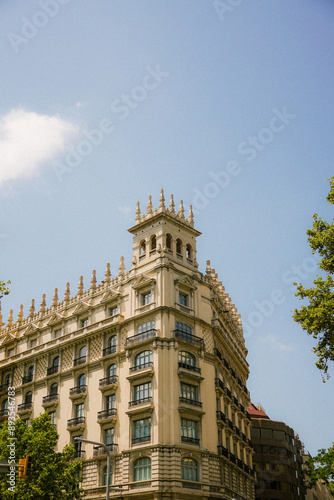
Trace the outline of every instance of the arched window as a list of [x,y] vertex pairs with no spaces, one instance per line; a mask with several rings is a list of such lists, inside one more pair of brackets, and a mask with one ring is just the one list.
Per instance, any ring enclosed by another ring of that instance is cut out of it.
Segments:
[[138,369],[150,366],[152,365],[152,352],[149,350],[145,350],[147,351],[143,351],[135,356],[135,367]]
[[181,461],[181,476],[182,480],[191,481],[198,481],[198,464],[194,459],[190,458],[183,458]]
[[112,335],[109,339],[108,342],[108,346],[110,349],[110,351],[111,353],[116,352],[117,342],[117,337],[116,335]]
[[7,409],[8,411],[8,399],[4,399],[6,400],[3,400],[1,407],[1,408],[4,413]]
[[186,351],[180,351],[179,354],[179,363],[180,363],[187,366],[194,367],[196,366],[196,357],[192,354]]
[[28,369],[28,374],[27,372],[28,378],[32,380],[33,379],[34,371],[34,367],[32,364]]
[[146,332],[148,332],[155,329],[155,321],[148,321],[138,326],[137,332],[138,334]]
[[136,460],[133,465],[133,477],[134,481],[140,481],[147,480],[151,479],[151,459],[147,457],[143,457]]
[[11,379],[11,374],[7,374],[5,378],[4,385],[8,387],[10,385]]
[[180,255],[182,255],[182,243],[181,239],[177,239],[176,242],[176,253]]
[[58,385],[57,383],[53,383],[50,387],[50,395],[57,395],[58,393]]
[[150,241],[150,249],[151,251],[156,250],[156,235],[152,235]]
[[175,325],[176,330],[192,335],[192,328],[188,325],[186,323],[180,322],[176,322]]
[[53,359],[52,366],[53,368],[57,368],[58,370],[59,364],[59,356],[57,356]]
[[142,256],[146,254],[146,244],[145,240],[142,240],[140,243],[140,256]]
[[192,259],[192,248],[190,244],[187,244],[186,247],[186,258],[190,260]]
[[166,235],[166,248],[170,250],[172,250],[172,237],[169,233],[167,234]]
[[[105,466],[103,467],[102,476],[102,485],[105,486],[107,485],[107,466]],[[110,466],[110,484],[112,484],[112,466]]]
[[112,364],[108,367],[107,372],[107,377],[112,377],[116,375],[116,364]]
[[30,391],[26,393],[24,402],[27,403],[31,403],[32,401],[32,392]]
[[87,374],[83,373],[80,375],[79,376],[77,380],[77,386],[82,387],[86,385],[86,375]]
[[[87,347],[86,345],[82,347],[81,347],[79,351],[79,358],[82,359],[82,362],[84,362],[86,361],[87,351]],[[86,360],[84,361],[83,361],[84,358]]]

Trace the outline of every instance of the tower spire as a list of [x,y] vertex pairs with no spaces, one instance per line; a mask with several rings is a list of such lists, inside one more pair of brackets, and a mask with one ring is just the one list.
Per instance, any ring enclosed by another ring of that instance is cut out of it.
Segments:
[[137,205],[137,207],[135,213],[136,217],[135,218],[136,223],[139,223],[141,216],[140,204],[138,200]]
[[159,211],[161,211],[165,209],[165,201],[164,192],[162,188],[161,191],[161,192],[159,200]]

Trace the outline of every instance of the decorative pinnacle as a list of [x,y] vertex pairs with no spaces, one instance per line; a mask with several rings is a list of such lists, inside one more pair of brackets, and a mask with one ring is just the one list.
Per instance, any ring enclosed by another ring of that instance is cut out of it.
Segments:
[[147,210],[147,214],[145,215],[151,215],[152,213],[152,209],[153,207],[152,202],[152,198],[150,194],[148,201]]
[[124,277],[125,266],[124,263],[124,256],[121,256],[120,260],[119,271],[119,276]]
[[105,281],[106,283],[110,283],[111,279],[110,263],[107,263],[106,267],[105,276]]
[[136,218],[135,216],[135,221],[138,221],[139,223],[141,216],[140,205],[139,200],[137,203],[137,207],[135,212]]
[[8,319],[7,324],[8,322],[8,326],[12,326],[13,322],[13,309],[11,309],[9,313]]
[[23,304],[21,304],[20,307],[18,315],[18,317],[17,321],[19,324],[22,323],[23,317]]
[[91,282],[91,286],[89,287],[93,290],[97,289],[96,288],[96,282],[97,284],[96,275],[96,270],[93,270],[92,273]]
[[35,311],[35,301],[36,300],[32,299],[31,304],[29,311],[29,317],[32,317],[34,315]]
[[165,209],[165,201],[164,192],[162,188],[161,191],[161,192],[159,200],[159,209],[160,211],[164,209]]
[[70,284],[71,283],[67,282],[64,294],[64,301],[67,302],[69,301],[70,297]]
[[188,219],[189,223],[193,224],[194,222],[194,217],[192,209],[192,205],[189,206],[189,210]]
[[58,290],[59,289],[55,288],[53,297],[52,304],[53,307],[57,306],[58,302]]
[[180,206],[179,210],[177,214],[180,218],[184,218],[184,213],[183,200],[180,201]]
[[44,294],[43,293],[42,298],[40,305],[40,312],[43,312],[44,313],[46,309],[46,294]]
[[207,275],[211,275],[211,265],[210,260],[207,260],[206,263],[206,273]]
[[175,205],[174,201],[173,194],[171,194],[170,199],[169,210],[170,208],[170,213],[174,214],[175,212]]
[[83,282],[83,276],[80,276],[79,280],[78,289],[77,295],[80,296],[82,296],[84,287]]

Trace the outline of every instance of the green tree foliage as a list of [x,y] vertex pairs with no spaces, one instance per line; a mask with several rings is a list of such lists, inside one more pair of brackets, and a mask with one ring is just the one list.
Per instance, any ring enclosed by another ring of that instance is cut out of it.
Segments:
[[323,449],[318,451],[318,455],[315,457],[311,457],[307,460],[306,465],[304,470],[306,475],[306,485],[309,489],[316,484],[317,480],[321,480],[328,488],[330,493],[333,495],[334,493],[334,442],[333,446],[328,450]]
[[[314,350],[318,358],[316,365],[328,377],[328,363],[334,360],[334,281],[333,277],[334,269],[334,219],[330,224],[318,217],[318,213],[313,215],[313,227],[307,231],[308,239],[313,254],[317,253],[320,257],[319,268],[322,272],[322,276],[317,275],[313,283],[313,287],[308,289],[299,284],[294,283],[297,287],[296,296],[302,299],[308,299],[309,304],[301,307],[299,310],[295,309],[293,318],[296,322],[300,323],[302,327],[308,334],[313,336],[318,342]],[[330,180],[331,189],[327,197],[329,203],[334,204],[334,176]]]
[[[25,478],[19,478],[16,471],[14,492],[10,490],[9,477],[5,474],[0,474],[0,499],[5,500],[70,500],[83,498],[83,490],[79,488],[79,477],[81,469],[81,462],[77,460],[72,460],[74,449],[73,445],[66,445],[62,452],[54,452],[59,437],[55,428],[52,424],[49,413],[45,413],[30,421],[29,425],[19,419],[15,419],[15,429],[11,423],[5,422],[0,431],[0,458],[10,460],[12,456],[8,444],[15,443],[15,463],[18,463],[20,458],[25,458],[27,454],[32,457],[32,465],[30,474]],[[15,441],[11,438],[15,437]]]
[[6,286],[11,283],[10,281],[4,282],[5,281],[0,281],[0,300],[4,295],[8,295],[9,293],[9,288]]

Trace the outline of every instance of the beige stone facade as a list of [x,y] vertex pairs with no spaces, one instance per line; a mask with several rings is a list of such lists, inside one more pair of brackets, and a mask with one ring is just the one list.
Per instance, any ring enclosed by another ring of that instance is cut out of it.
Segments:
[[[122,498],[188,499],[193,498],[254,499],[254,478],[248,409],[250,398],[246,385],[249,372],[240,316],[208,260],[205,274],[199,271],[196,256],[196,238],[201,235],[194,227],[192,210],[185,218],[182,201],[179,211],[175,211],[173,197],[167,208],[162,191],[158,208],[154,210],[150,199],[144,216],[137,205],[135,224],[129,231],[133,237],[133,257],[130,269],[126,271],[122,257],[117,277],[111,277],[109,264],[103,282],[98,285],[94,271],[90,286],[86,291],[80,277],[77,294],[71,297],[68,283],[61,302],[56,289],[51,306],[47,309],[44,296],[38,313],[33,302],[28,316],[24,319],[22,307],[14,324],[11,314],[7,325],[1,327],[1,367],[0,419],[6,420],[6,390],[8,383],[16,388],[17,412],[22,419],[32,418],[47,410],[51,414],[60,436],[59,447],[74,441],[75,436],[106,443],[112,453],[112,485],[123,487]],[[106,456],[103,449],[84,443],[77,446],[77,455],[83,462],[83,485],[90,500],[105,499]],[[120,492],[110,490],[111,497],[119,497]]]

